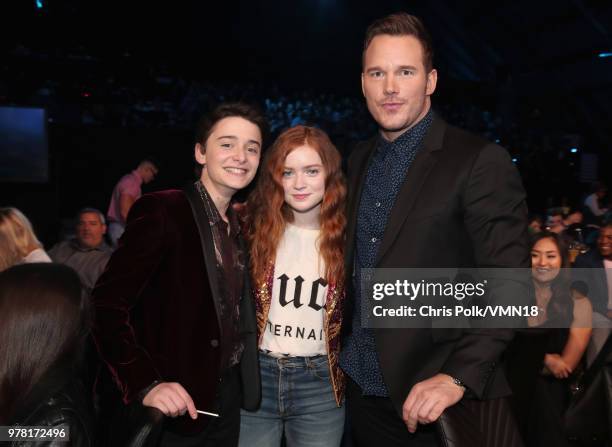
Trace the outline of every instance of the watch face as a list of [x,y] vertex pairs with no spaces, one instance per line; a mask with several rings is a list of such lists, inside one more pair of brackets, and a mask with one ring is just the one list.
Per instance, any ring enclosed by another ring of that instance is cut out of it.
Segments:
[[460,380],[456,378],[452,377],[452,380],[454,384],[465,388],[465,387],[461,380]]

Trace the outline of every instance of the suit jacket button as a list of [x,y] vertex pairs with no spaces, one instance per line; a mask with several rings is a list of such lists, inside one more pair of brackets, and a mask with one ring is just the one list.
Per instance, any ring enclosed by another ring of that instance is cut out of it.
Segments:
[[219,341],[216,339],[212,339],[211,341],[210,339],[210,344],[213,348],[217,348],[219,345]]

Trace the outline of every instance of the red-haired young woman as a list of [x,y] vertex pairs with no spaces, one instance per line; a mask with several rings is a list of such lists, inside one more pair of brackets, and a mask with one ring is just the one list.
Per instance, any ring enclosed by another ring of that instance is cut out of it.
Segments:
[[343,398],[344,378],[338,364],[342,308],[344,267],[343,250],[345,222],[344,207],[346,192],[340,155],[324,132],[313,127],[297,126],[282,132],[267,155],[256,189],[249,200],[247,217],[248,239],[250,243],[251,269],[255,290],[262,382],[262,404],[257,412],[242,411],[241,419],[240,446],[280,446],[284,431],[288,447],[307,446],[339,446],[342,437],[344,418]]

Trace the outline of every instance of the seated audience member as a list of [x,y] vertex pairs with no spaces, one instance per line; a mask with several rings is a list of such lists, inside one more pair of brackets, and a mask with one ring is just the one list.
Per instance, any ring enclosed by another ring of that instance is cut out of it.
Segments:
[[34,233],[31,223],[23,213],[17,209],[12,207],[0,208],[0,271],[4,270],[14,265],[22,263],[39,262],[51,262],[51,260],[45,251]]
[[[57,264],[36,263],[15,266],[0,273],[0,426],[33,426],[64,430],[69,434],[70,442],[57,444],[84,447],[92,446],[92,432],[91,405],[80,382],[82,351],[89,328],[89,305],[82,293],[79,278],[71,268]],[[33,445],[16,441],[11,446]],[[56,445],[55,441],[43,445]]]
[[584,217],[582,212],[572,208],[564,217],[563,222],[565,229],[562,234],[566,244],[574,243],[582,245],[584,244],[584,232],[585,228],[583,223]]
[[53,261],[70,266],[79,274],[83,286],[89,295],[110,257],[111,250],[104,240],[106,229],[104,216],[99,210],[92,208],[83,208],[77,215],[76,238],[57,243],[49,252]]
[[562,233],[565,229],[563,222],[563,217],[562,213],[558,212],[552,212],[548,217],[546,226],[546,230],[558,234]]
[[592,193],[588,196],[587,196],[584,202],[586,216],[588,223],[599,223],[601,219],[609,209],[601,204],[607,193],[607,187],[601,183],[597,183],[593,186]]
[[571,209],[567,215],[565,215],[563,219],[563,223],[566,228],[569,228],[576,225],[581,225],[583,221],[583,213],[580,211],[575,209]]
[[528,318],[531,329],[519,331],[509,351],[509,377],[518,418],[522,419],[523,435],[528,446],[543,446],[547,445],[564,446],[569,445],[564,436],[562,416],[570,398],[569,377],[580,367],[591,333],[592,310],[589,300],[570,289],[569,261],[568,253],[559,235],[551,232],[542,232],[535,237],[531,248],[533,291],[539,312],[538,316]]
[[581,211],[574,209],[569,209],[567,213],[564,214],[563,221],[564,230],[560,233],[561,239],[566,247],[569,249],[570,259],[570,264],[574,263],[577,256],[580,252],[587,249],[584,238],[585,234],[585,228],[583,224],[583,214]]
[[[547,353],[544,359],[545,371],[559,379],[565,379],[575,370],[587,346],[591,330],[592,312],[592,307],[589,300],[584,296],[570,289],[568,270],[560,271],[569,268],[569,263],[567,250],[559,236],[552,233],[544,232],[535,237],[531,252],[532,260],[532,274],[536,301],[539,311],[538,316],[530,319],[529,326],[547,326],[560,328],[559,340],[567,340],[562,343],[557,343],[557,347],[553,346],[552,350],[560,350],[560,353]],[[569,334],[563,327],[569,327]]]
[[[596,249],[592,249],[576,258],[574,268],[581,269],[576,272],[576,279],[583,279],[589,288],[588,292],[588,296],[591,301],[594,311],[606,316],[612,320],[612,221],[600,228]],[[591,271],[585,269],[592,269]]]
[[541,216],[536,214],[532,214],[534,215],[530,215],[528,222],[528,230],[530,235],[533,235],[541,232],[543,228],[543,220]]
[[113,190],[107,214],[109,223],[109,234],[113,247],[117,247],[117,242],[124,232],[128,213],[134,203],[142,194],[141,185],[149,183],[154,179],[158,172],[158,164],[150,159],[144,159],[139,164],[137,168],[130,173],[123,176],[116,185]]

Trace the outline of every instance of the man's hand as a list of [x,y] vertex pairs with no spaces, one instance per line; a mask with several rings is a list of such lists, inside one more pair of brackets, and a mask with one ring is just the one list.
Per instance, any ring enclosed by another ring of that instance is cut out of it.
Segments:
[[409,432],[413,433],[416,431],[418,423],[423,424],[427,424],[433,422],[438,419],[444,410],[458,402],[464,396],[465,388],[454,383],[452,378],[448,375],[439,373],[431,378],[418,383],[412,388],[405,401],[403,407],[403,413],[402,417],[408,428]]
[[544,360],[544,364],[557,379],[564,379],[568,377],[572,372],[571,368],[564,361],[559,354],[546,354]]
[[163,412],[165,416],[175,417],[184,415],[187,411],[192,419],[197,419],[197,414],[194,402],[185,389],[178,383],[163,382],[151,389],[146,395],[143,400],[143,405],[156,408]]

